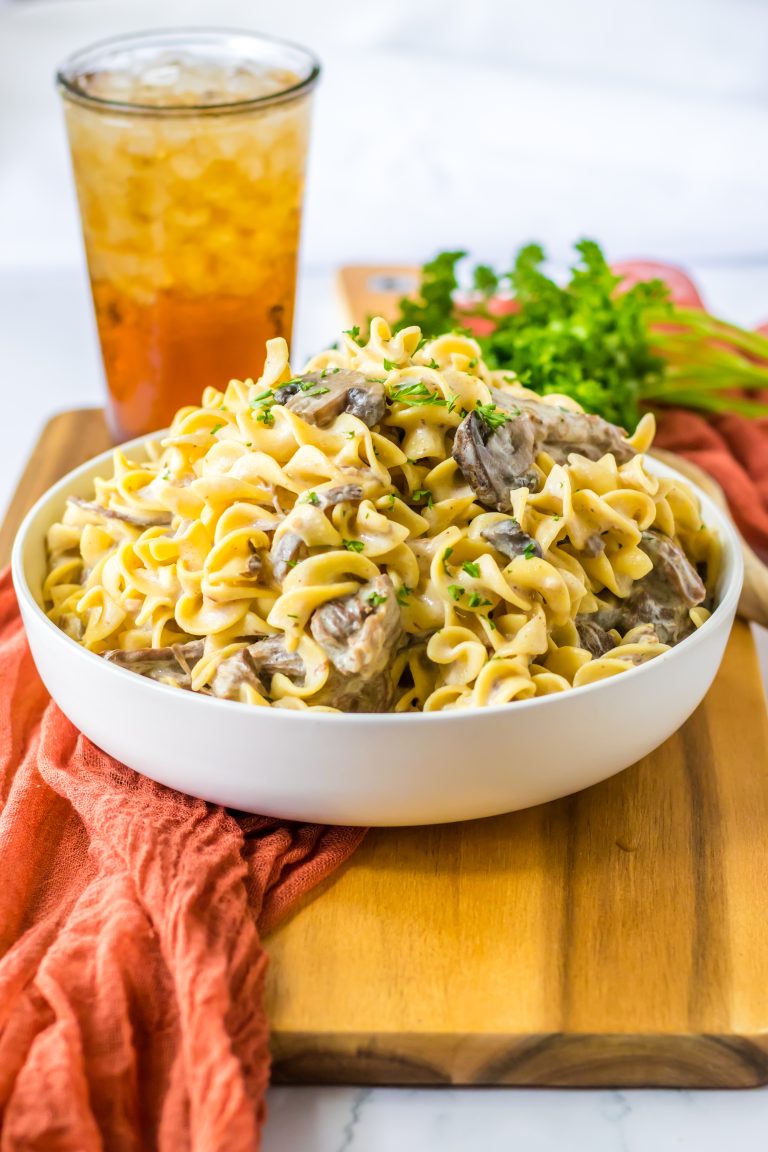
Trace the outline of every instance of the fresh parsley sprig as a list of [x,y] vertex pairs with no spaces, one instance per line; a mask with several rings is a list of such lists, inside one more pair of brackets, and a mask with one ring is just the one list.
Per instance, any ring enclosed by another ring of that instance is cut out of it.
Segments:
[[410,384],[398,385],[390,389],[390,399],[394,402],[398,402],[408,406],[448,406],[448,402],[439,392],[431,390],[422,382],[417,381]]
[[[474,268],[474,298],[459,305],[457,267],[465,252],[445,251],[423,267],[419,298],[401,300],[396,330],[416,323],[430,338],[453,329],[473,330],[474,321],[481,319],[488,333],[474,335],[490,368],[513,370],[521,384],[542,395],[561,393],[571,396],[586,409],[627,428],[634,428],[642,408],[668,403],[709,411],[736,411],[748,416],[768,415],[768,404],[741,394],[768,388],[768,338],[726,323],[700,310],[677,307],[670,302],[667,287],[659,280],[640,281],[624,292],[596,242],[584,239],[575,246],[578,257],[564,286],[544,273],[544,250],[534,243],[520,249],[510,270],[499,272],[484,264]],[[515,308],[500,316],[489,308],[490,299],[499,294],[514,298]]]

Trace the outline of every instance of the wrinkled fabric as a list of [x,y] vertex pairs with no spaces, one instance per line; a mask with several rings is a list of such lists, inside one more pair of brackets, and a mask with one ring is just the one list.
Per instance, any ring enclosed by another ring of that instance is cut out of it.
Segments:
[[268,1025],[263,1006],[266,959],[260,937],[356,849],[363,830],[304,825],[232,813],[149,781],[99,751],[70,724],[45,693],[28,650],[8,571],[0,575],[0,1152],[214,1152],[252,1152],[258,1148],[269,1072]]
[[735,414],[729,414],[706,417],[680,409],[670,409],[657,415],[658,427],[655,445],[673,451],[689,459],[714,478],[723,489],[732,515],[742,535],[763,561],[768,564],[768,419],[751,420]]

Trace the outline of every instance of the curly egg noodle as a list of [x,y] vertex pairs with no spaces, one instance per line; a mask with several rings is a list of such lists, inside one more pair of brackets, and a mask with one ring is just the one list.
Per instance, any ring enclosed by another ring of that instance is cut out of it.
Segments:
[[[48,534],[49,572],[43,591],[50,619],[92,652],[154,650],[201,641],[185,687],[209,693],[222,664],[262,638],[280,638],[284,651],[304,666],[300,676],[278,669],[239,683],[229,697],[260,706],[327,710],[334,662],[311,628],[313,614],[386,576],[388,592],[369,595],[371,604],[393,597],[400,615],[398,644],[386,669],[392,689],[385,708],[403,713],[495,705],[563,691],[623,672],[667,650],[652,627],[644,622],[623,634],[613,630],[609,650],[596,656],[581,642],[576,621],[599,611],[605,596],[623,598],[654,566],[640,542],[650,529],[671,538],[712,587],[718,568],[718,539],[703,525],[697,500],[685,483],[649,473],[643,455],[653,441],[654,417],[645,415],[628,443],[634,454],[620,466],[610,453],[595,461],[572,452],[562,464],[541,450],[534,461],[538,483],[511,491],[509,515],[481,506],[451,452],[456,429],[474,409],[532,396],[507,373],[488,370],[473,339],[452,333],[426,343],[415,326],[393,335],[383,319],[373,320],[367,343],[359,344],[356,329],[342,335],[338,347],[312,358],[304,372],[322,380],[349,369],[384,387],[383,418],[371,428],[351,411],[341,411],[324,427],[311,423],[273,395],[292,378],[286,341],[269,340],[264,371],[258,382],[231,380],[223,392],[208,387],[199,406],[179,410],[165,439],[149,444],[146,459],[132,459],[117,448],[112,476],[96,479],[93,500],[73,500]],[[484,533],[511,515],[532,543],[511,559],[489,543]],[[327,503],[322,494],[351,483],[361,489],[356,500]],[[298,542],[297,558],[278,568],[273,559],[288,535]],[[534,397],[540,403],[580,412],[567,397]],[[709,614],[702,606],[689,608],[693,627]]]

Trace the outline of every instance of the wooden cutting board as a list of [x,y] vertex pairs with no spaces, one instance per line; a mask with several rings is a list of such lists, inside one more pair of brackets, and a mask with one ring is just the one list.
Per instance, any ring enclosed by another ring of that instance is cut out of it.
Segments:
[[[575,796],[520,813],[461,825],[372,831],[351,861],[269,938],[268,1008],[272,1022],[275,1080],[376,1084],[429,1084],[751,1086],[768,1082],[768,726],[754,647],[747,625],[738,622],[713,689],[692,719],[658,751],[613,779]],[[101,411],[64,412],[49,422],[31,459],[0,534],[0,552],[5,560],[22,513],[58,476],[109,445]],[[472,747],[456,748],[472,774]],[[600,740],[600,714],[595,712],[594,739]]]

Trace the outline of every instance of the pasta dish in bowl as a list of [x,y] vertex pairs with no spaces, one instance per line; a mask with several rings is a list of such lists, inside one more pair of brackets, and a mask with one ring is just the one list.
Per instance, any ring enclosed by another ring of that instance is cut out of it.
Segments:
[[165,683],[262,706],[369,711],[426,711],[503,704],[587,684],[650,660],[693,631],[708,616],[718,569],[718,540],[702,521],[698,502],[686,483],[649,474],[642,453],[651,443],[654,419],[647,415],[631,438],[562,397],[539,398],[483,364],[473,340],[450,335],[426,344],[415,327],[394,337],[379,319],[362,347],[351,332],[294,378],[284,340],[272,341],[262,379],[206,391],[201,407],[183,409],[148,461],[115,452],[113,476],[97,479],[92,499],[73,498],[48,534],[50,569],[44,591],[49,617],[82,645],[119,665]]
[[[167,432],[121,447],[68,476],[31,512],[16,541],[15,577],[34,654],[53,696],[94,742],[155,778],[221,802],[299,818],[398,823],[488,814],[560,795],[618,770],[663,740],[696,706],[717,669],[738,598],[740,560],[733,530],[707,499],[677,474],[646,457],[655,426],[648,414],[630,436],[564,397],[531,394],[508,373],[488,370],[471,338],[453,333],[427,342],[416,327],[393,333],[377,318],[365,343],[354,329],[294,375],[284,340],[271,340],[262,377],[207,389],[200,406],[182,409]],[[125,739],[49,682],[74,663],[110,703],[153,713],[162,728],[174,714],[176,743],[195,744],[190,780],[167,731],[152,731],[159,749],[126,752]],[[662,708],[603,752],[575,747],[599,706],[648,713],[656,690],[666,694]],[[487,766],[463,766],[463,797],[435,793],[462,770],[447,767],[459,725]],[[225,786],[203,763],[208,729],[226,738],[235,782]],[[548,750],[530,744],[527,774],[511,768],[498,749],[539,726]],[[423,765],[418,805],[396,785]],[[361,779],[344,760],[362,757]],[[383,755],[385,777],[370,787]]]

